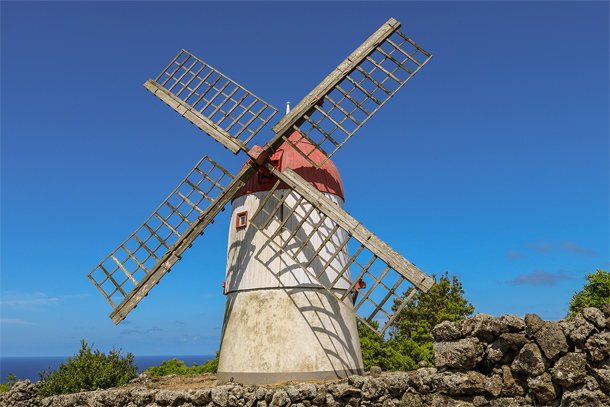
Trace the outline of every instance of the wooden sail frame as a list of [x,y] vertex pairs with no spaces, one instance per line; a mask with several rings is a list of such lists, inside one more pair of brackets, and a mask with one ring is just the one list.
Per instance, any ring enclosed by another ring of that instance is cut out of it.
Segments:
[[[275,147],[279,139],[290,144],[315,167],[319,168],[367,121],[417,72],[432,58],[430,54],[397,29],[402,25],[392,17],[348,57],[298,104],[271,129],[277,134],[269,144]],[[288,137],[296,131],[311,145],[316,147],[307,151],[301,150],[298,145],[300,140],[292,141]],[[311,155],[316,149],[327,157],[321,163],[311,159]]]
[[256,171],[247,165],[236,177],[205,155],[187,176],[169,196],[137,230],[87,275],[114,309],[110,316],[117,325],[171,268],[180,259],[182,254],[213,220],[235,193]]
[[275,108],[215,69],[183,49],[155,79],[150,79],[143,85],[155,95],[202,130],[236,154],[240,151],[248,151],[247,143],[266,125],[277,112]]

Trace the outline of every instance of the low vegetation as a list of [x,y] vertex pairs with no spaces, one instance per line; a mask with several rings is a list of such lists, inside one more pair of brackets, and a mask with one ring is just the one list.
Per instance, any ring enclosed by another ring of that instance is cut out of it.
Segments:
[[14,385],[17,380],[17,377],[13,374],[9,374],[8,378],[6,383],[0,383],[0,393],[8,391]]
[[575,292],[570,302],[566,318],[568,319],[583,311],[586,307],[594,307],[602,309],[604,305],[610,302],[610,272],[599,269],[594,273],[589,273],[585,278],[588,282],[581,291]]
[[134,363],[134,356],[128,352],[125,356],[120,348],[118,351],[114,348],[107,354],[92,349],[93,345],[89,346],[85,341],[81,339],[81,349],[72,357],[68,357],[66,364],[60,364],[59,370],[44,370],[39,373],[42,383],[39,389],[39,394],[41,398],[54,395],[76,393],[82,390],[95,390],[99,388],[104,389],[121,386],[127,383],[137,376],[137,367]]
[[202,366],[195,363],[191,367],[187,367],[184,362],[177,359],[172,359],[168,361],[163,361],[160,366],[150,367],[144,371],[149,372],[156,376],[165,376],[174,374],[179,375],[204,374],[205,373],[216,373],[218,368],[219,352],[216,352],[215,358],[206,362]]
[[[433,275],[435,283],[427,293],[417,292],[406,305],[391,325],[388,339],[382,338],[360,323],[358,329],[363,356],[364,369],[368,370],[371,366],[377,366],[386,371],[403,371],[417,369],[419,361],[426,361],[429,365],[433,365],[432,340],[430,332],[435,325],[446,320],[456,322],[473,314],[475,308],[463,297],[464,291],[457,277],[450,278],[447,272],[438,279]],[[399,301],[395,301],[393,309],[398,309]],[[406,298],[411,292],[404,292],[402,298]],[[376,320],[370,323],[376,326]]]

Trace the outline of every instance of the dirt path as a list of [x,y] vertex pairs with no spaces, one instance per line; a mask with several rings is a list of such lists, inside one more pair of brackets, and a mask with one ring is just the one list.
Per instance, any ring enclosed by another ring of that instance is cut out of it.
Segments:
[[140,376],[125,387],[133,387],[145,385],[148,389],[181,390],[214,387],[218,382],[215,374],[208,374],[180,375],[158,376],[149,376],[145,374],[141,374]]
[[[177,390],[182,390],[204,388],[214,387],[219,383],[215,374],[207,373],[209,374],[181,375],[155,376],[141,375],[129,384],[122,388],[130,388],[145,385],[148,389]],[[280,382],[264,385],[265,387],[285,386],[292,382]],[[338,382],[340,379],[315,382],[310,383],[325,383]]]

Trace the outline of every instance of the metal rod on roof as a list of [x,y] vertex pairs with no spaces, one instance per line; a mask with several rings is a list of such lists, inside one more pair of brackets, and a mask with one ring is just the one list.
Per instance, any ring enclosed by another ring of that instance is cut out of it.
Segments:
[[286,113],[287,115],[290,111],[290,103],[289,101],[285,103],[287,104],[286,108]]

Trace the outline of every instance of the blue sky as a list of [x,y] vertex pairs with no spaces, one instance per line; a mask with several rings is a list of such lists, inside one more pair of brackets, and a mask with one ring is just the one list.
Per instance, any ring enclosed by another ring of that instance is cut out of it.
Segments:
[[[218,349],[225,301],[222,294],[228,230],[227,210],[127,319],[116,327],[108,316],[112,309],[85,275],[134,231],[206,153],[235,174],[246,158],[233,155],[145,90],[142,84],[159,73],[183,47],[284,112],[286,100],[296,104],[390,16],[402,22],[401,30],[435,57],[333,157],[343,179],[348,212],[428,274],[457,274],[475,311],[492,315],[537,313],[544,319],[562,319],[572,294],[583,287],[585,274],[609,267],[609,2],[1,2],[1,182],[1,355],[6,356],[70,355],[78,349],[81,338],[105,351],[115,346],[138,355],[212,354]],[[268,128],[255,139],[261,145],[272,136]]]

